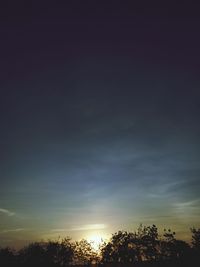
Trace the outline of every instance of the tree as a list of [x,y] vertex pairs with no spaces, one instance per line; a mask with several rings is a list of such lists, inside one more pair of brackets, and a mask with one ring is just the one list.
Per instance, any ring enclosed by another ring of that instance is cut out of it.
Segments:
[[200,252],[200,227],[199,229],[193,228],[191,228],[192,236],[192,245],[194,249]]
[[46,265],[47,263],[48,265],[48,260],[46,256],[45,251],[44,243],[38,242],[34,242],[36,243],[31,243],[31,244],[25,247],[19,251],[19,255],[20,265],[23,266],[35,267],[36,266],[41,267]]
[[185,241],[179,240],[174,240],[174,252],[176,259],[181,259],[188,260],[186,259],[190,258],[191,254],[191,248]]
[[175,237],[176,233],[171,231],[171,229],[166,230],[165,228],[164,230],[163,239],[161,240],[160,245],[160,258],[163,260],[168,260],[176,258],[176,253],[174,249],[175,247],[176,238]]
[[94,262],[97,262],[98,258],[97,251],[96,253],[92,247],[91,243],[84,239],[83,239],[79,241],[76,241],[74,244],[74,263],[79,264],[85,265],[89,265]]
[[191,227],[192,237],[192,243],[191,241],[192,245],[193,252],[192,259],[193,257],[193,262],[196,262],[199,266],[200,264],[200,228],[197,229],[193,227],[192,229]]
[[112,235],[112,236],[109,242],[103,246],[101,251],[102,253],[102,260],[105,264],[105,262],[110,263],[110,262],[117,263],[131,263],[135,262],[139,260],[138,251],[138,245],[136,236],[134,233],[130,233],[126,231],[120,231]]
[[140,258],[141,260],[145,260],[154,261],[159,259],[159,247],[160,243],[158,231],[157,227],[155,225],[149,226],[144,226],[141,224],[138,229],[136,233],[138,248],[139,248]]
[[21,266],[25,266],[36,267],[34,266],[42,267],[46,266],[53,267],[63,267],[67,266],[72,262],[74,254],[73,246],[72,245],[69,238],[67,238],[60,241],[38,242],[33,243],[19,251],[19,257]]
[[15,251],[11,249],[8,247],[4,248],[0,248],[0,265],[6,267],[15,266],[16,258]]
[[74,254],[74,250],[69,238],[64,238],[66,239],[62,239],[61,242],[57,241],[49,241],[49,242],[45,244],[46,256],[49,262],[49,265],[47,266],[56,266],[63,267],[68,266],[71,262],[72,264]]

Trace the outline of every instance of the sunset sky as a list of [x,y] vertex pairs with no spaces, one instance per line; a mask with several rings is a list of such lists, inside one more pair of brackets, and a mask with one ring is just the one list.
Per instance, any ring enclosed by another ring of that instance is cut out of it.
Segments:
[[117,230],[135,230],[141,222],[146,225],[156,224],[161,230],[168,226],[177,232],[177,236],[187,240],[190,236],[190,226],[200,227],[200,76],[200,39],[199,35],[200,19],[195,7],[181,6],[166,7],[136,6],[128,4],[105,5],[96,3],[85,5],[83,0],[75,4],[40,6],[8,6],[1,10],[0,27],[1,38],[0,49],[0,232],[0,245],[20,246],[30,241],[68,236],[74,239],[89,238],[96,235],[106,238]]

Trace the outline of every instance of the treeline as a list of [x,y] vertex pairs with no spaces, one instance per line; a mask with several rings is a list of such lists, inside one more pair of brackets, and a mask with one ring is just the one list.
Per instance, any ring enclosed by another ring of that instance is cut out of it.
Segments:
[[112,235],[109,241],[104,243],[99,247],[99,251],[95,251],[92,247],[92,244],[85,240],[77,241],[72,241],[71,239],[67,238],[61,240],[44,242],[35,242],[28,245],[17,251],[8,247],[4,248],[0,248],[0,266],[7,267],[63,267],[73,265],[89,265],[94,264],[104,266],[111,266],[115,267],[122,266],[126,267],[131,266],[150,266],[155,267],[160,266],[164,267],[169,266],[193,267],[200,266],[200,229],[191,228],[191,232],[192,236],[190,245],[184,241],[176,239],[176,234],[170,230],[165,230],[161,237],[155,225],[149,226],[140,225],[138,229],[134,232],[120,231]]

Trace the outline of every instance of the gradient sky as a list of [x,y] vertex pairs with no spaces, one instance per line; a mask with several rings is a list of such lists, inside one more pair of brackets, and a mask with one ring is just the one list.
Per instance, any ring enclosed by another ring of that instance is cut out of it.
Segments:
[[0,141],[0,245],[22,245],[30,241],[69,235],[75,239],[86,238],[94,234],[105,236],[118,230],[133,230],[141,223],[147,225],[155,223],[160,229],[171,227],[180,238],[188,239],[190,226],[200,227],[200,125],[199,121],[200,113],[200,39],[199,35],[200,21],[197,7],[183,6],[161,7],[101,4],[86,5],[78,1],[78,4],[39,6],[10,6],[1,10],[0,29],[1,34],[0,53],[0,120],[1,124]]

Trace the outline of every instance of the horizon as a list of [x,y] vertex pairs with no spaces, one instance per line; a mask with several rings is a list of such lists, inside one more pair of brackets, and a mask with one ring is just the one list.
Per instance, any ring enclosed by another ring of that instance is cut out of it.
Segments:
[[160,230],[169,227],[177,233],[177,237],[184,240],[190,240],[190,227],[200,228],[200,122],[200,66],[200,38],[199,34],[200,22],[198,10],[195,6],[182,3],[181,7],[175,3],[172,8],[169,4],[157,6],[128,3],[121,4],[85,3],[40,4],[31,4],[21,5],[17,3],[3,6],[0,27],[1,36],[0,53],[0,116],[1,120],[0,145],[0,246],[22,246],[30,241],[52,238],[66,234],[76,240],[97,236],[107,236],[119,230],[130,230],[138,227],[140,223],[147,225],[156,224]]
[[[101,233],[101,232],[97,230],[97,231],[87,233],[83,233],[83,235],[80,235],[78,239],[73,238],[67,234],[67,231],[62,231],[65,229],[59,229],[54,232],[58,233],[58,232],[62,234],[57,235],[57,236],[51,233],[47,234],[44,235],[44,238],[33,239],[31,240],[26,240],[25,242],[17,244],[10,244],[8,243],[3,246],[0,246],[0,248],[9,248],[18,251],[32,244],[39,243],[57,242],[59,243],[66,239],[73,244],[73,243],[80,242],[83,240],[87,241],[89,245],[90,244],[93,251],[99,253],[101,245],[110,243],[111,241],[113,236],[117,235],[120,232],[124,233],[126,232],[129,234],[133,234],[137,233],[138,229],[141,227],[150,227],[155,226],[158,230],[158,240],[164,240],[164,237],[165,231],[169,231],[174,234],[175,239],[178,240],[186,242],[188,245],[192,246],[192,229],[198,229],[194,227],[190,227],[189,231],[188,232],[187,238],[181,238],[182,236],[173,229],[169,227],[168,227],[161,229],[154,224],[150,225],[146,225],[141,223],[135,228],[129,229],[130,230],[124,229],[119,229],[116,231],[112,233]],[[26,229],[16,229],[13,231],[11,230],[10,232],[15,232],[21,231]],[[6,234],[6,229],[5,232]]]

